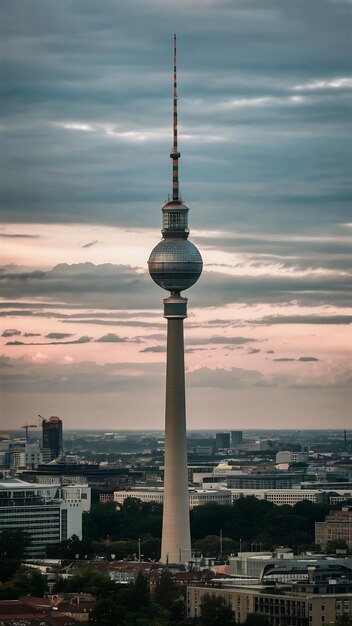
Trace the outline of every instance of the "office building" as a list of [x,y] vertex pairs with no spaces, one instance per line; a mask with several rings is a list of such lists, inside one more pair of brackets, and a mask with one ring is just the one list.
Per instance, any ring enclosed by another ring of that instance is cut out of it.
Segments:
[[74,534],[82,539],[82,512],[90,510],[90,488],[86,486],[71,486],[62,488],[57,484],[31,484],[15,478],[0,480],[0,531],[7,530],[22,530],[29,533],[31,537],[31,541],[26,551],[27,556],[44,556],[47,547],[68,539]]
[[270,471],[260,471],[248,473],[232,472],[227,474],[228,487],[236,489],[244,488],[261,489],[289,489],[295,486],[299,487],[300,483],[304,476],[304,472]]
[[[230,505],[232,502],[231,492],[228,490],[209,490],[190,488],[188,489],[189,505],[190,510],[195,507],[210,503],[215,503],[223,505]],[[122,505],[126,498],[137,498],[144,502],[154,502],[163,503],[164,499],[164,489],[161,487],[157,488],[138,488],[126,491],[114,491],[114,501]]]
[[188,208],[182,201],[179,191],[178,162],[180,157],[177,140],[177,85],[176,62],[176,36],[174,37],[173,132],[173,147],[170,156],[172,160],[172,197],[162,208],[163,220],[162,239],[152,251],[148,263],[150,275],[159,286],[170,292],[170,296],[164,299],[164,316],[167,320],[167,356],[166,379],[165,437],[164,486],[165,491],[163,517],[161,559],[162,563],[181,563],[189,560],[191,552],[188,487],[185,393],[183,321],[187,316],[187,299],[181,296],[181,292],[190,287],[199,279],[202,271],[202,259],[198,250],[188,239]]
[[326,517],[324,522],[315,522],[315,543],[319,545],[322,550],[326,550],[329,542],[338,540],[346,543],[348,549],[352,551],[352,507],[343,507],[341,511],[331,511]]
[[0,470],[10,470],[14,472],[23,469],[36,469],[43,459],[42,450],[38,443],[30,442],[26,439],[10,439],[0,442]]
[[50,454],[51,460],[63,455],[63,435],[62,420],[55,416],[51,416],[48,420],[43,419],[42,424],[42,447],[46,450],[50,450]]
[[232,607],[237,624],[245,622],[249,614],[259,615],[266,618],[270,626],[324,626],[324,624],[333,624],[339,616],[352,614],[352,582],[338,579],[331,582],[320,583],[313,581],[271,586],[257,584],[251,585],[225,586],[221,587],[211,586],[187,586],[187,615],[192,618],[200,615],[200,608],[203,596],[207,594],[217,597],[222,597]]
[[306,451],[301,451],[297,452],[291,451],[280,451],[276,453],[276,463],[289,463],[287,464],[296,463],[308,463],[309,457],[309,453]]
[[242,431],[231,431],[231,446],[234,448],[242,444],[243,439],[243,435]]
[[233,501],[234,501],[242,497],[251,496],[271,502],[276,505],[286,505],[293,506],[297,503],[306,500],[316,503],[327,502],[327,497],[324,491],[320,490],[283,489],[266,490],[262,489],[230,489]]
[[216,433],[216,448],[217,450],[222,449],[229,449],[230,447],[230,433],[226,433],[224,432],[222,433]]
[[[288,548],[280,548],[273,552],[240,552],[237,556],[229,558],[229,567],[231,576],[238,578],[245,578],[256,579],[258,583],[267,583],[275,581],[283,583],[297,581],[310,580],[311,573],[314,573],[315,578],[321,582],[339,578],[348,578],[352,583],[352,557],[347,558],[341,557],[333,557],[322,555],[294,555],[292,550]],[[234,583],[236,586],[236,579]]]

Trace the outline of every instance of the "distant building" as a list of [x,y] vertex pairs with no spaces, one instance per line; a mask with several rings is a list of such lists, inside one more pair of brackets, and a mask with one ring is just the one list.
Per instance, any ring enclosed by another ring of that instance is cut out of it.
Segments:
[[234,448],[242,444],[243,439],[243,435],[242,431],[231,431],[231,446]]
[[276,453],[276,463],[308,463],[309,455],[307,451],[300,452],[288,451],[280,451]]
[[74,534],[82,539],[82,512],[90,510],[90,488],[86,486],[69,486],[62,488],[57,484],[31,484],[18,479],[2,479],[0,483],[0,530],[22,530],[28,532],[31,536],[31,543],[26,550],[27,556],[40,556],[45,555],[46,547],[68,539]]
[[320,545],[323,550],[326,550],[328,542],[339,540],[345,541],[349,550],[352,550],[352,507],[343,507],[341,511],[331,511],[326,517],[324,522],[315,522],[315,543]]
[[104,503],[113,502],[114,500],[114,494],[112,493],[100,493],[99,496],[99,503],[106,504]]
[[224,584],[220,589],[214,580],[214,586],[200,586],[190,585],[187,589],[187,615],[192,618],[200,615],[200,608],[203,596],[208,594],[212,596],[224,598],[234,611],[236,623],[244,623],[250,614],[260,615],[265,617],[271,626],[293,625],[298,626],[321,626],[325,624],[333,624],[339,616],[352,614],[352,581],[336,580],[319,584],[314,581],[286,584],[275,588],[263,585],[244,584],[236,586]]
[[[208,490],[189,488],[189,505],[190,509],[207,503],[230,504],[232,501],[231,492],[225,489],[221,490]],[[163,503],[164,491],[162,487],[158,488],[152,488],[148,489],[138,488],[127,491],[114,491],[114,501],[122,504],[126,498],[130,497],[139,499],[144,502],[156,502]]]
[[16,472],[20,469],[28,468],[29,469],[36,469],[43,459],[42,451],[38,443],[30,442],[28,440],[19,438],[17,439],[10,439],[0,442],[0,470],[12,470]]
[[221,433],[216,433],[216,449],[229,449],[230,447],[230,433],[227,433],[223,432]]
[[237,557],[229,557],[229,567],[231,576],[245,578],[257,579],[258,583],[270,582],[275,581],[283,583],[288,582],[310,580],[312,573],[321,582],[339,578],[349,578],[352,584],[352,558],[338,557],[328,557],[324,555],[301,555],[295,556],[292,550],[287,548],[283,548],[275,550],[275,553],[269,552],[240,552]]
[[276,505],[288,505],[293,506],[300,501],[307,500],[314,503],[318,503],[326,501],[327,497],[324,491],[320,490],[285,489],[275,489],[271,490],[259,489],[230,489],[234,501],[242,497],[253,496],[259,499],[267,500]]
[[300,483],[304,476],[304,472],[270,471],[259,471],[251,472],[232,471],[230,466],[228,470],[224,469],[219,473],[215,468],[214,474],[203,478],[203,488],[207,488],[207,484],[226,481],[229,488],[240,489],[289,489],[295,486],[299,487]]
[[50,451],[51,460],[63,455],[63,433],[62,420],[56,416],[52,416],[47,420],[43,419],[42,426],[42,445],[43,449],[49,449]]

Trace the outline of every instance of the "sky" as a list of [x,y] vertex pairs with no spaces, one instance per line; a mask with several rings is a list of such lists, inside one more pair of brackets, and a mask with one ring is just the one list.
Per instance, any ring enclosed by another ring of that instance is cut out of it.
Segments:
[[43,416],[59,415],[67,428],[162,429],[164,416],[166,322],[162,316],[162,298],[168,296],[147,275],[147,258],[161,237],[161,208],[171,190],[173,32],[177,34],[181,197],[189,208],[190,236],[201,252],[205,266],[199,282],[187,292],[189,316],[185,322],[187,423],[189,429],[346,428],[351,424],[351,127],[352,60],[350,39],[352,2],[346,0],[157,0],[0,0],[1,22],[1,239],[1,381],[2,429],[14,428]]

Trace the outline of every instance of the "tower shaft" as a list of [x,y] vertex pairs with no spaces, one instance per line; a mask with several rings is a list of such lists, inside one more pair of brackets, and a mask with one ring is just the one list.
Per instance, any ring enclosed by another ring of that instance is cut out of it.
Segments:
[[165,439],[164,483],[164,499],[161,562],[178,564],[189,561],[191,553],[188,479],[187,456],[184,352],[183,321],[187,316],[187,299],[182,297],[179,293],[195,284],[201,274],[203,265],[201,255],[196,247],[188,238],[188,209],[179,196],[178,167],[179,152],[177,142],[177,87],[176,64],[176,36],[174,36],[174,80],[173,103],[173,146],[171,154],[173,183],[172,188],[172,200],[167,201],[162,208],[163,219],[162,240],[153,248],[148,261],[149,272],[154,282],[171,293],[170,297],[164,299],[164,316],[167,320],[167,357],[166,382]]
[[189,504],[187,458],[186,425],[185,384],[184,353],[183,320],[187,315],[186,310],[187,302],[186,298],[172,296],[164,300],[165,310],[165,316],[167,320],[167,350],[166,383],[165,436],[164,487],[164,503],[162,537],[161,562],[166,563],[180,563],[190,560],[191,554]]

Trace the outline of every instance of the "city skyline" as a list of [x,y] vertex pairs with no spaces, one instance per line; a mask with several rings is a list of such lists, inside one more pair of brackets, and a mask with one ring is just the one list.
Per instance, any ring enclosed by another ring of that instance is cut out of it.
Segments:
[[188,399],[188,429],[214,427],[214,415],[219,428],[346,428],[350,417],[350,299],[348,292],[350,249],[348,116],[352,83],[348,36],[349,3],[326,0],[308,4],[269,1],[264,9],[261,2],[180,3],[176,9],[155,0],[147,6],[137,0],[118,10],[112,2],[51,6],[39,2],[10,4],[4,18],[5,113],[3,117],[4,161],[1,187],[3,224],[0,231],[3,252],[1,329],[2,403],[7,428],[16,428],[32,415],[59,415],[67,428],[96,427],[97,421],[108,428],[163,428],[166,325],[161,319],[160,291],[149,279],[146,262],[159,226],[159,209],[169,190],[170,114],[170,29],[177,32],[180,45],[179,66],[181,194],[192,209],[192,239],[201,249],[204,262],[203,280],[189,293],[190,315],[185,326]]

